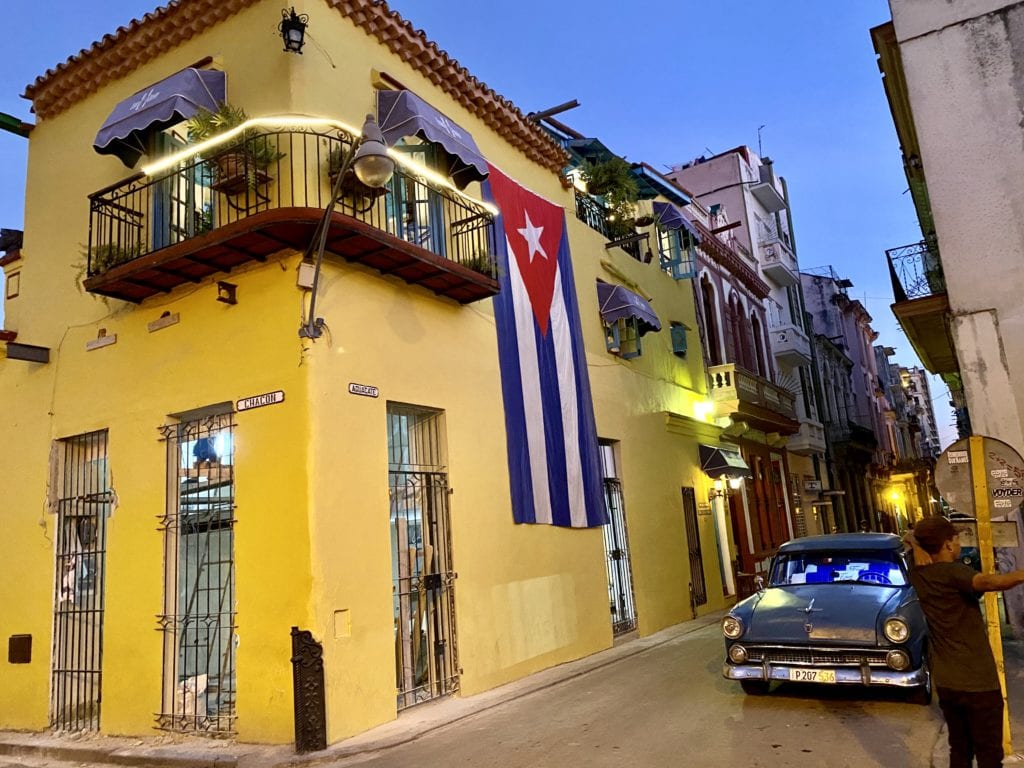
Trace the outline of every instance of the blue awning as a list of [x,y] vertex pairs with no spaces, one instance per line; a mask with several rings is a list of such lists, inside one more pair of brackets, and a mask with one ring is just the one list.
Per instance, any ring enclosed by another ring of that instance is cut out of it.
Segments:
[[147,139],[150,134],[192,117],[202,109],[215,111],[226,98],[225,72],[187,68],[134,94],[117,105],[98,132],[94,141],[94,148],[98,153],[117,155],[127,167],[133,167],[146,151]]
[[486,179],[488,175],[488,166],[470,134],[436,109],[409,90],[382,90],[377,92],[378,121],[387,145],[394,146],[400,139],[415,135],[427,141],[441,145],[447,156],[448,163],[447,174],[458,189],[464,189],[469,183]]
[[597,289],[600,313],[606,322],[613,323],[621,319],[632,318],[636,319],[638,327],[638,332],[641,336],[650,331],[661,331],[661,324],[657,316],[646,299],[620,285],[597,282]]
[[667,203],[655,201],[652,205],[654,214],[661,227],[667,229],[682,229],[688,232],[696,244],[701,243],[701,236],[695,225],[689,220],[677,206]]

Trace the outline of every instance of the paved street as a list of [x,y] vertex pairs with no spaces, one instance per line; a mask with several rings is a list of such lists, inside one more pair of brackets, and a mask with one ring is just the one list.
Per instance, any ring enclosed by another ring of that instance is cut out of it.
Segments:
[[716,624],[564,683],[516,700],[399,747],[333,764],[369,767],[414,766],[418,768],[452,768],[458,766],[500,766],[504,768],[563,768],[567,766],[677,766],[690,763],[705,768],[748,766],[804,766],[808,768],[858,766],[927,767],[941,718],[937,708],[906,704],[898,694],[862,690],[782,687],[765,698],[748,697],[719,675],[722,645]]
[[[349,750],[350,758],[310,755],[317,765],[368,768],[487,768],[545,768],[633,766],[652,768],[698,765],[702,768],[821,768],[867,767],[928,768],[941,722],[939,709],[907,703],[901,692],[785,685],[766,697],[750,697],[720,675],[722,644],[717,621],[703,627],[681,626],[647,639],[629,641],[620,647],[562,669],[549,670],[518,684],[533,686],[523,695],[487,700],[489,693],[466,700],[445,701],[413,708],[396,721],[332,749]],[[223,753],[247,753],[243,765],[259,768],[303,763],[289,748],[240,745]],[[0,768],[39,768],[43,766],[102,768],[91,763],[0,755]],[[203,764],[214,756],[207,742],[197,741],[176,756],[196,758]],[[1012,645],[1011,695],[1018,690],[1018,644]],[[454,722],[442,727],[416,728],[416,721]],[[164,761],[151,755],[143,764],[164,766]],[[355,752],[383,744],[399,744],[376,751]],[[457,719],[450,716],[454,708],[470,715]],[[86,739],[81,746],[96,746],[102,742]]]

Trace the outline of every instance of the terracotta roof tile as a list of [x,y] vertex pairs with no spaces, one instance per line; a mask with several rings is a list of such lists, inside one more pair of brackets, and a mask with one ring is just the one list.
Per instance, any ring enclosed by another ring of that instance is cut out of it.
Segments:
[[[42,120],[58,115],[86,96],[133,71],[149,61],[253,4],[258,0],[174,0],[139,19],[134,20],[41,76],[25,89],[25,97],[32,100],[35,113]],[[533,161],[556,173],[569,163],[568,155],[543,129],[530,120],[513,104],[480,81],[396,12],[392,11],[384,0],[325,0],[328,4],[391,50]]]

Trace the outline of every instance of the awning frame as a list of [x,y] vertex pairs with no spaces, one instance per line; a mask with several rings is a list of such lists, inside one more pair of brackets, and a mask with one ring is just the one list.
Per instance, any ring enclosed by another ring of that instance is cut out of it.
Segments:
[[732,479],[736,478],[747,479],[752,478],[752,472],[738,450],[726,447],[698,444],[702,472],[714,479]]
[[485,180],[489,173],[488,165],[470,133],[413,92],[408,90],[379,90],[377,94],[377,118],[386,144],[393,147],[403,138],[415,136],[441,147],[447,157],[447,175],[461,191],[472,182]]
[[156,131],[162,130],[192,117],[202,109],[216,111],[226,98],[226,74],[219,70],[188,67],[134,93],[116,105],[97,132],[93,146],[97,154],[115,154],[127,167],[132,168],[146,152],[148,137]]

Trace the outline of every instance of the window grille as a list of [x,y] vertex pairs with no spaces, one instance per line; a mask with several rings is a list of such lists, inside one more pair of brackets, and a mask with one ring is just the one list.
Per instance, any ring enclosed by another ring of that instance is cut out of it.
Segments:
[[707,603],[707,590],[704,576],[702,546],[700,537],[698,511],[697,507],[695,489],[691,487],[682,487],[684,521],[686,531],[690,572],[690,594],[691,608],[695,617],[697,607]]
[[99,431],[60,441],[55,457],[55,475],[57,479],[56,566],[51,682],[50,726],[60,731],[99,730],[102,673],[105,572],[106,526],[113,500],[107,463],[107,432]]
[[448,477],[446,465],[443,412],[390,402],[387,407],[389,468],[390,527],[393,573],[393,610],[395,627],[396,677],[397,707],[401,709],[455,692],[459,687],[459,677],[454,592],[455,574],[452,567]]
[[233,733],[236,713],[234,554],[233,528],[235,520],[232,413],[202,417],[162,428],[167,447],[167,509],[161,520],[165,550],[164,612],[158,623],[164,636],[162,702],[157,720],[159,728],[216,735]]
[[614,634],[621,634],[636,629],[636,613],[632,582],[628,538],[626,527],[621,482],[617,476],[613,443],[601,442],[602,471],[606,506],[608,513],[609,523],[603,527],[606,557],[610,609]]

